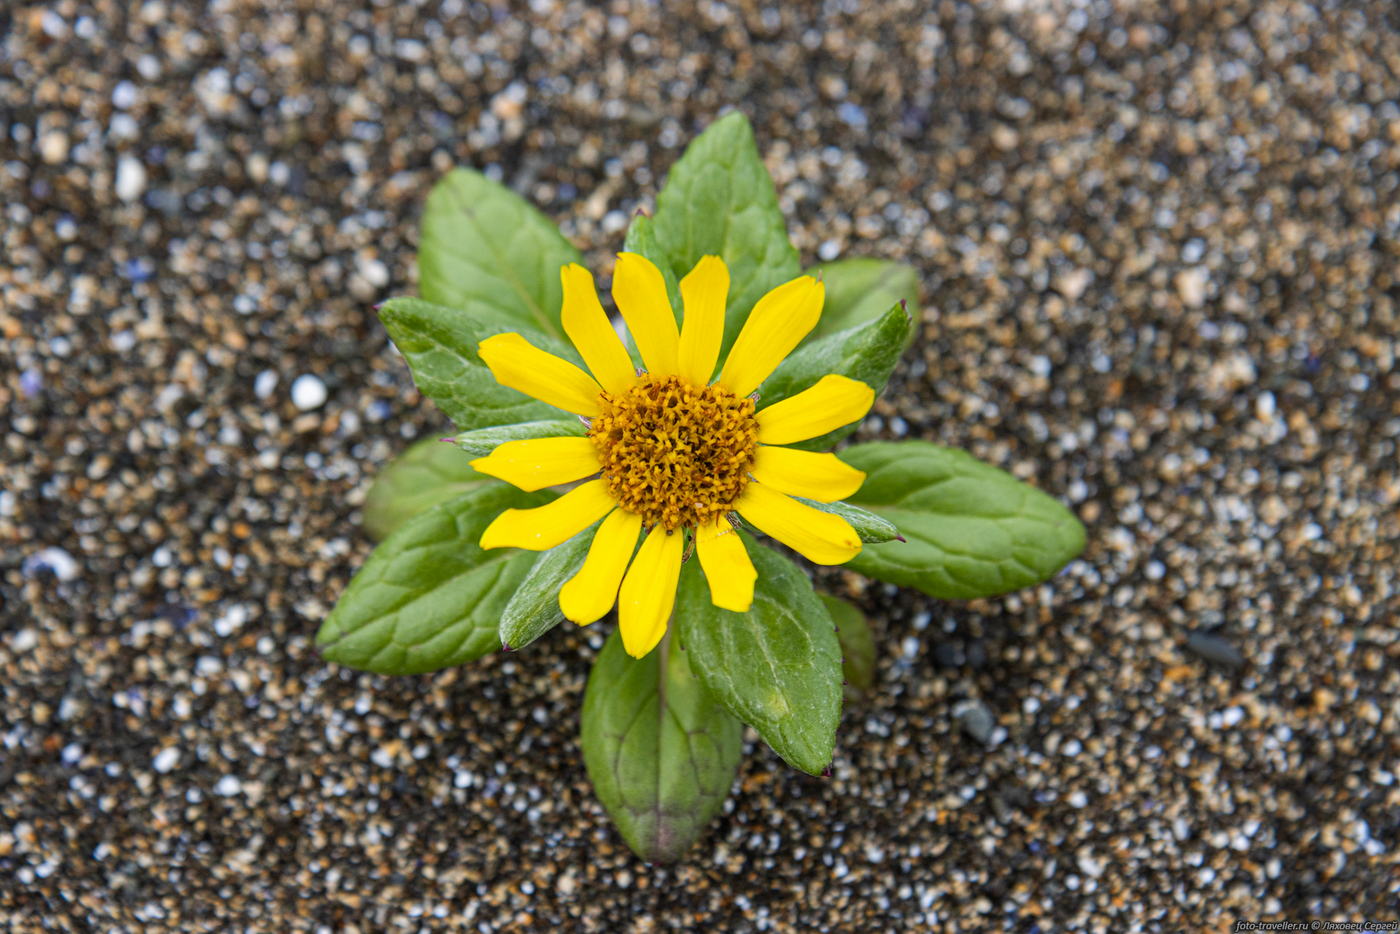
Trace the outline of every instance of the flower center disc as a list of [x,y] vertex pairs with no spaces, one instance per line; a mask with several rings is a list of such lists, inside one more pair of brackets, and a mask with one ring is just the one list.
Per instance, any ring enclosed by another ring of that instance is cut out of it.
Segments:
[[641,516],[645,527],[660,525],[668,531],[701,525],[731,510],[748,481],[757,446],[757,425],[752,398],[742,397],[716,385],[696,386],[676,376],[648,376],[619,396],[603,395],[603,413],[593,419],[588,434],[601,455],[603,480],[621,508]]

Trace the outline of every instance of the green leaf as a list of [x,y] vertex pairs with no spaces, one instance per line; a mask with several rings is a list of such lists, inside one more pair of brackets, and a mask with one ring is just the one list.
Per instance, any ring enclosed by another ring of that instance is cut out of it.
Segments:
[[503,647],[512,650],[524,648],[564,620],[558,599],[560,589],[582,566],[596,529],[596,524],[560,545],[539,554],[504,609],[499,626],[499,638]]
[[316,642],[327,660],[363,670],[386,674],[417,674],[469,662],[500,648],[498,629],[501,613],[534,562],[535,555],[514,549],[484,551],[477,545],[484,528],[506,508],[535,506],[547,501],[549,495],[526,493],[499,483],[466,492],[407,521],[376,548],[360,571],[355,575],[317,634]]
[[[867,257],[854,257],[820,265],[806,271],[810,274],[819,276],[827,288],[822,316],[808,341],[859,325],[882,316],[891,306],[904,302],[912,317],[918,318],[920,282],[917,270],[905,264]],[[913,331],[911,327],[906,343],[912,340]]]
[[882,543],[897,540],[902,540],[898,529],[888,520],[868,511],[845,502],[824,503],[802,497],[793,497],[799,501],[816,509],[837,515],[847,520],[859,537],[862,543]]
[[1051,497],[962,451],[919,441],[856,444],[842,451],[842,459],[867,473],[867,480],[851,501],[895,523],[909,541],[867,546],[845,566],[873,577],[917,589],[940,599],[968,599],[1006,593],[1045,581],[1082,551],[1086,531],[1071,511]]
[[[838,374],[863,382],[880,394],[904,351],[913,323],[901,306],[895,305],[879,318],[803,345],[785,360],[761,387],[760,406],[766,406],[781,401],[809,388],[827,374]],[[857,421],[817,437],[791,446],[806,450],[826,450],[855,430],[860,425]]]
[[678,633],[696,677],[731,714],[756,728],[767,744],[793,767],[818,775],[831,764],[842,696],[840,650],[832,621],[803,571],[785,557],[746,538],[745,543],[758,573],[753,604],[747,613],[737,613],[713,606],[699,562],[688,562],[683,570],[674,617]]
[[[682,307],[679,289],[679,278],[657,240],[653,220],[645,215],[639,213],[634,216],[625,236],[624,251],[636,253],[652,261],[660,270],[666,285],[671,306],[679,325]],[[681,275],[689,271],[688,267]]]
[[647,862],[674,862],[693,844],[720,809],[733,783],[742,753],[742,725],[713,700],[693,677],[685,656],[667,638],[644,659],[632,659],[625,651],[618,630],[613,631],[596,661],[588,681],[581,718],[584,763],[600,802],[612,817],[630,848]]
[[801,274],[797,253],[789,241],[773,184],[759,155],[749,123],[742,113],[732,112],[718,119],[694,140],[673,167],[658,197],[653,226],[657,241],[676,277],[684,277],[704,255],[717,254],[727,263],[731,278],[723,348],[727,351],[756,301],[767,291]]
[[453,446],[438,439],[424,439],[414,444],[387,465],[377,476],[367,495],[363,511],[364,525],[372,538],[381,541],[407,520],[433,506],[473,489],[499,482],[472,469],[469,458]]
[[864,614],[855,606],[847,601],[828,594],[819,594],[837,628],[837,635],[842,653],[842,669],[847,684],[844,693],[847,699],[852,699],[871,689],[874,679],[875,649],[873,637]]
[[579,252],[562,236],[555,224],[514,192],[474,171],[458,168],[436,183],[428,198],[422,224],[418,257],[420,293],[426,301],[469,311],[472,319],[512,331],[522,326],[561,337],[559,318],[562,301],[561,266],[582,260]]
[[538,439],[565,436],[584,436],[588,428],[577,418],[569,418],[485,427],[460,433],[453,440],[457,448],[468,455],[468,460],[487,456],[500,444],[512,441]]
[[[389,300],[380,309],[379,315],[395,344],[408,362],[419,390],[435,402],[458,427],[463,430],[532,421],[559,419],[561,411],[498,383],[477,352],[479,342],[492,335],[512,330],[509,326],[477,320],[463,310],[432,304],[422,300],[402,297]],[[538,348],[572,358],[566,347],[534,330],[514,329]]]

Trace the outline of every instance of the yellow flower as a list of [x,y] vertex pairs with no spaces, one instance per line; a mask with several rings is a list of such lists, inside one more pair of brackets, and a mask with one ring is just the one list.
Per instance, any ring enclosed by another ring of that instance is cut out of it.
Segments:
[[619,254],[612,294],[646,367],[639,373],[601,306],[591,273],[575,263],[562,268],[562,326],[593,375],[509,332],[481,341],[479,353],[498,382],[585,419],[588,435],[505,442],[471,466],[528,491],[585,480],[544,507],[506,510],[482,533],[481,548],[552,549],[601,520],[581,569],[562,588],[558,599],[564,616],[582,625],[598,620],[617,604],[621,635],[628,654],[641,659],[662,639],[670,619],[688,530],[715,605],[743,613],[752,602],[756,571],[729,517],[735,511],[748,523],[818,564],[841,564],[860,552],[860,539],[845,519],[794,500],[793,495],[830,503],[855,493],[865,476],[832,455],[785,448],[860,419],[875,400],[871,387],[841,375],[828,375],[802,393],[756,411],[756,390],[818,322],[824,298],[823,283],[804,275],[771,290],[756,303],[717,378],[712,381],[722,341],[730,273],[719,256],[704,256],[679,284],[685,317],[678,329],[660,270],[639,254]]

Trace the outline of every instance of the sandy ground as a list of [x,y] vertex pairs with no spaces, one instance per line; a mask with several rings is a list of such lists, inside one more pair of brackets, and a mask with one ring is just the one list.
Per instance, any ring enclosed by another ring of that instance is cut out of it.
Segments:
[[[1400,377],[1393,372],[1400,326],[1400,16],[1389,2],[841,3],[664,11],[644,3],[425,4],[61,3],[0,8],[0,601],[0,928],[16,931],[1064,931],[1225,930],[1234,920],[1395,917],[1398,895]],[[1087,553],[1048,585],[1002,599],[951,605],[830,571],[820,581],[870,614],[881,652],[876,690],[847,711],[831,779],[803,777],[755,744],[729,807],[681,867],[647,867],[629,855],[589,791],[577,746],[577,708],[600,632],[560,629],[529,650],[433,676],[387,680],[324,665],[311,646],[316,627],[370,549],[357,515],[370,479],[398,450],[447,423],[416,391],[370,305],[414,288],[415,225],[429,186],[453,163],[481,167],[542,206],[606,276],[630,214],[647,207],[687,139],[727,106],[750,114],[805,260],[873,254],[917,265],[925,287],[922,332],[861,438],[920,437],[963,446],[1072,503],[1091,531]]]

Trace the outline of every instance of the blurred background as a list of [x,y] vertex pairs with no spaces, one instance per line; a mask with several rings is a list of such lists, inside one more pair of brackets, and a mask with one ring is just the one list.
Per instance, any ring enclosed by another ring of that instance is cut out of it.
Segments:
[[[1257,0],[740,3],[64,2],[0,7],[0,928],[17,931],[762,930],[1222,930],[1235,920],[1387,917],[1396,905],[1400,440],[1400,16],[1392,2]],[[647,209],[685,142],[727,108],[750,116],[804,262],[867,254],[912,263],[923,276],[922,332],[858,438],[919,437],[964,447],[1070,503],[1091,530],[1087,553],[1048,585],[1001,599],[950,605],[829,570],[821,581],[870,615],[879,650],[876,688],[846,710],[832,778],[799,775],[755,742],[732,801],[683,866],[650,868],[630,856],[590,793],[575,738],[584,677],[605,629],[559,628],[527,651],[420,678],[377,678],[322,664],[310,641],[370,544],[358,516],[369,481],[397,451],[449,425],[416,391],[371,306],[414,289],[417,221],[429,187],[453,164],[483,169],[555,218],[605,282],[631,214]]]

